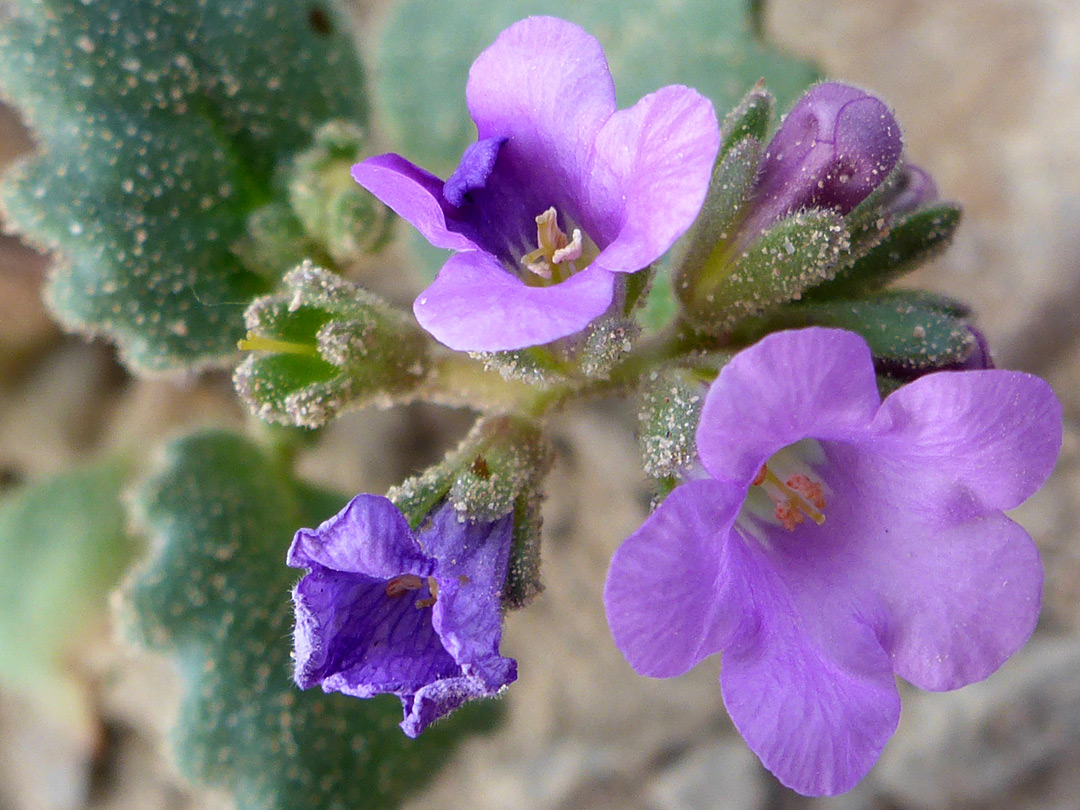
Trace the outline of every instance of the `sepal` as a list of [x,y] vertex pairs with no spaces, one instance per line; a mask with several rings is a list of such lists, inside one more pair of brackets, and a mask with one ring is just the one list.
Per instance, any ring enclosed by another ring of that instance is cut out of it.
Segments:
[[492,522],[513,513],[512,541],[506,585],[503,589],[503,606],[512,609],[528,603],[542,588],[539,577],[542,492],[540,486],[553,461],[552,453],[536,423],[517,417],[497,416],[480,419],[461,443],[439,463],[390,490],[387,495],[416,530],[440,504],[449,502],[463,521]]
[[234,386],[251,411],[266,421],[316,428],[345,408],[392,401],[413,391],[423,379],[428,367],[428,338],[413,322],[377,297],[350,282],[307,261],[284,276],[285,291],[257,299],[244,313],[249,335],[239,346],[251,352],[234,373]]
[[729,331],[742,319],[762,313],[778,305],[799,299],[805,291],[830,278],[838,259],[849,244],[849,236],[841,215],[830,209],[811,209],[799,212],[776,223],[751,243],[743,252],[709,268],[709,273],[699,278],[696,283],[678,289],[691,319],[699,328],[712,332]]
[[809,295],[816,299],[852,297],[875,291],[933,259],[948,247],[961,220],[961,208],[951,203],[940,203],[905,215],[891,225],[881,240],[861,256],[843,265],[833,279],[818,286]]
[[980,335],[966,320],[968,309],[957,302],[922,291],[896,290],[859,298],[804,302],[780,309],[742,336],[754,339],[772,331],[810,326],[825,326],[845,329],[861,335],[869,345],[878,370],[908,379],[930,371],[972,367],[989,367],[989,356]]
[[763,82],[759,81],[725,117],[721,125],[721,145],[718,161],[723,159],[730,149],[747,138],[753,139],[760,143],[764,142],[766,136],[772,123],[776,102],[775,97],[766,88]]

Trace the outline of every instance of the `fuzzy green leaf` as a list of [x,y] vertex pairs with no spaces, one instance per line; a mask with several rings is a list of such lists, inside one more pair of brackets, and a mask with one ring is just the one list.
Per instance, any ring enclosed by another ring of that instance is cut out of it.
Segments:
[[292,683],[290,658],[293,615],[288,593],[297,576],[283,561],[295,529],[318,524],[336,511],[346,499],[299,485],[267,454],[243,438],[222,432],[204,432],[176,441],[168,447],[163,467],[137,490],[134,505],[158,552],[135,575],[126,590],[122,613],[130,634],[147,646],[173,654],[186,687],[173,740],[178,768],[193,781],[233,791],[238,810],[330,810],[395,808],[406,794],[419,790],[447,757],[464,730],[490,724],[492,705],[469,707],[410,741],[396,725],[402,714],[396,697],[361,700],[314,690],[302,692]]
[[107,593],[114,587],[135,549],[125,530],[125,515],[119,498],[127,467],[116,460],[98,465],[66,473],[35,483],[0,501],[0,555],[5,563],[0,570],[0,679],[6,687],[26,695],[61,722],[88,729],[93,712],[85,688],[78,685],[65,665],[89,626],[105,624]]
[[9,171],[0,188],[6,220],[29,240],[61,254],[46,294],[58,319],[74,330],[109,336],[134,370],[163,371],[218,362],[232,354],[243,329],[243,308],[253,295],[268,290],[272,281],[245,267],[231,248],[244,234],[247,214],[285,192],[273,185],[274,168],[309,143],[318,125],[330,118],[366,119],[362,72],[342,16],[327,0],[314,3],[297,0],[24,0],[0,28],[0,90],[22,110],[43,151]]
[[[395,149],[425,168],[444,175],[452,170],[475,133],[463,99],[469,64],[510,24],[529,15],[550,14],[578,23],[601,40],[610,64],[622,108],[667,84],[682,84],[694,87],[713,100],[719,115],[734,106],[761,77],[785,107],[820,75],[809,65],[759,41],[752,30],[746,0],[686,0],[675,4],[666,0],[625,0],[616,7],[604,2],[581,3],[574,0],[406,0],[395,8],[378,50],[379,100],[387,116]],[[417,70],[417,54],[423,54],[423,70]]]

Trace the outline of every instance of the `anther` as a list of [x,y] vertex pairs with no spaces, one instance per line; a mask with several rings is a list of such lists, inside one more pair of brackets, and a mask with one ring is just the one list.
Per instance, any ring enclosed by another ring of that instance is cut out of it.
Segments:
[[410,591],[418,590],[423,587],[424,581],[420,576],[409,574],[403,574],[392,578],[386,583],[385,592],[388,597],[395,598],[399,597]]
[[821,525],[826,521],[823,512],[826,506],[823,490],[820,484],[801,474],[792,475],[786,482],[782,481],[764,464],[752,480],[752,485],[762,487],[776,506],[775,517],[788,531],[792,530],[804,521],[804,516],[810,517],[816,524]]

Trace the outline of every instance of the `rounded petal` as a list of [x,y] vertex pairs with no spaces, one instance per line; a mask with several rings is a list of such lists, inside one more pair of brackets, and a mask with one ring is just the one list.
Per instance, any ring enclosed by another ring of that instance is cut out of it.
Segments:
[[646,521],[616,551],[609,570],[604,595],[607,618],[617,647],[637,673],[654,677],[671,677],[683,674],[703,659],[728,645],[743,623],[743,604],[747,599],[742,574],[734,558],[729,533],[742,502],[743,491],[733,485],[704,480],[685,484],[675,489]]
[[435,573],[439,586],[438,599],[433,610],[433,622],[445,648],[466,673],[478,676],[494,691],[506,685],[507,660],[499,655],[502,627],[501,595],[507,576],[513,518],[508,515],[492,523],[461,521],[452,505],[447,505],[433,516],[432,525],[420,538],[427,552],[439,560]]
[[614,85],[600,43],[579,26],[553,17],[530,17],[507,28],[475,61],[470,70],[466,93],[470,113],[478,128],[479,138],[507,138],[506,151],[534,163],[537,175],[547,173],[578,175],[583,171],[598,130],[616,109]]
[[[1037,623],[1043,578],[1037,547],[1024,530],[997,510],[988,511],[963,487],[958,487],[946,471],[931,463],[919,470],[883,451],[871,439],[864,448],[825,445],[830,467],[826,475],[831,491],[826,523],[778,540],[773,545],[799,564],[828,572],[821,578],[871,592],[887,618],[880,642],[891,656],[894,672],[922,688],[936,690],[952,689],[986,678],[1026,641]],[[798,556],[805,547],[813,549],[813,558]]]
[[462,351],[503,351],[544,344],[579,332],[608,309],[614,297],[614,277],[603,269],[589,267],[561,283],[548,287],[531,287],[512,275],[491,255],[477,250],[453,255],[443,267],[435,281],[414,302],[414,314],[423,328],[449,348]]
[[797,568],[789,570],[775,564],[753,540],[742,544],[741,566],[749,581],[758,622],[757,633],[744,637],[723,652],[721,682],[725,704],[735,726],[765,766],[785,785],[804,795],[832,795],[851,789],[871,768],[898,724],[900,703],[889,660],[876,635],[881,618],[844,600],[844,588],[829,588]]
[[434,247],[451,250],[473,250],[477,248],[471,225],[455,220],[454,210],[443,196],[443,181],[394,153],[369,158],[351,167],[353,178],[397,214],[415,227]]
[[326,568],[336,571],[359,574],[383,580],[405,573],[427,576],[431,571],[433,561],[423,554],[404,517],[394,504],[385,497],[361,493],[355,497],[336,515],[323,522],[317,529],[299,529],[287,554],[287,564],[293,567]]
[[[431,723],[449,714],[468,701],[493,696],[500,690],[490,688],[482,679],[466,675],[438,680],[424,686],[413,695],[402,695],[402,703],[405,716],[400,725],[406,735],[415,739]],[[516,665],[511,659],[504,659],[509,662],[503,676],[503,686],[516,680]]]
[[717,479],[748,483],[771,454],[804,438],[827,439],[853,439],[865,436],[880,402],[870,350],[864,340],[854,333],[836,329],[811,328],[774,333],[736,355],[722,370],[707,394],[697,434],[697,450],[706,469]]
[[887,643],[895,673],[921,688],[938,691],[953,689],[987,678],[1027,641],[1036,625],[1040,608],[1043,572],[1036,546],[1024,529],[998,512],[915,541],[895,543],[887,552],[882,548],[878,575],[892,582],[888,592],[893,630]]
[[992,509],[1010,509],[1020,504],[1038,489],[1050,475],[1060,449],[1062,437],[1062,407],[1048,384],[1036,376],[1003,370],[948,372],[926,375],[893,393],[885,400],[875,423],[876,445],[897,461],[903,460],[915,469],[934,469],[950,476],[956,483],[967,488]]
[[594,262],[614,272],[635,272],[661,257],[695,220],[707,194],[719,145],[719,129],[712,103],[692,89],[680,86],[669,86],[642,98],[635,106],[612,115],[597,136],[586,198],[591,202],[583,223],[587,231],[605,247]]

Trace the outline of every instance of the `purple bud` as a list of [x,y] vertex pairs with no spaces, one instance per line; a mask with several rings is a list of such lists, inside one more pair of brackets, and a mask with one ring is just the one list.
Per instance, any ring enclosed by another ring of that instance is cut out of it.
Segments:
[[919,209],[938,199],[938,189],[933,179],[928,172],[913,164],[908,164],[903,167],[902,174],[892,197],[884,206],[892,215],[904,215]]
[[744,231],[751,238],[774,222],[795,211],[810,207],[828,207],[847,215],[889,175],[901,155],[902,143],[900,128],[892,113],[882,101],[855,87],[838,83],[822,83],[810,89],[792,108],[769,144],[761,166],[751,212]]

